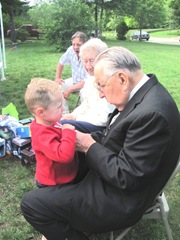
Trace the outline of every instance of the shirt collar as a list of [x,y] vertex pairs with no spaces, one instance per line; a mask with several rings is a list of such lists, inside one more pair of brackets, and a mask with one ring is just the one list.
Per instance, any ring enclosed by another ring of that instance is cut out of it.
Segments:
[[129,100],[133,97],[136,92],[149,80],[149,78],[145,73],[143,77],[139,82],[134,88],[131,92],[129,98]]

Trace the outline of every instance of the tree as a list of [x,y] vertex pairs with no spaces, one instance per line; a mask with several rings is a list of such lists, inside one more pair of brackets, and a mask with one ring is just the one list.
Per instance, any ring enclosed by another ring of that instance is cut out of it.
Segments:
[[180,0],[172,0],[169,5],[170,9],[171,7],[173,11],[172,17],[174,20],[178,28],[180,24]]
[[35,7],[29,11],[29,13],[32,19],[37,19],[39,27],[45,29],[45,35],[46,41],[50,44],[55,44],[59,50],[64,50],[71,45],[71,37],[76,31],[80,31],[85,32],[88,36],[92,30],[93,23],[92,22],[92,15],[88,6],[79,0],[53,0],[51,4],[44,3]]
[[[124,6],[126,2],[127,1],[121,0],[85,0],[82,2],[84,2],[90,7],[93,12],[94,16],[94,23],[95,35],[97,38],[98,34],[98,30],[102,30],[102,23],[104,15],[107,11],[111,14],[113,13],[109,11],[113,11],[117,10],[118,7],[119,9],[119,5]],[[132,0],[128,0],[130,1]]]
[[132,11],[130,15],[131,16],[137,21],[139,30],[141,35],[142,28],[158,27],[158,25],[162,24],[165,20],[164,1],[165,0],[135,0],[136,3],[132,9]]
[[107,3],[110,2],[112,3],[112,0],[84,0],[85,3],[90,7],[93,12],[94,16],[94,23],[95,37],[99,36],[98,35],[98,31],[101,30],[102,30],[102,21],[104,13],[104,12],[106,8]]
[[15,43],[16,41],[15,25],[14,22],[14,16],[17,16],[21,14],[29,9],[28,2],[24,1],[16,0],[1,0],[2,8],[3,13],[7,13],[9,15],[10,21],[11,36],[10,37],[12,42]]

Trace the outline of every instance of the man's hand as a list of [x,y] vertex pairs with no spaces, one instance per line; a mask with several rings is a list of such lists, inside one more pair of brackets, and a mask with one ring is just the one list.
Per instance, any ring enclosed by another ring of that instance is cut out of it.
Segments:
[[65,94],[63,94],[65,99],[67,100],[69,96],[72,92],[71,88],[69,88],[63,93]]
[[65,81],[61,78],[56,78],[55,81],[56,82],[62,85],[62,83]]
[[91,145],[95,143],[95,140],[90,136],[92,135],[88,134],[82,133],[76,130],[76,150],[82,152],[86,153],[90,147]]
[[84,85],[84,81],[80,81],[82,82],[79,82],[75,84],[74,84],[67,89],[64,93],[64,99],[65,97],[66,101],[71,93],[79,91],[83,86]]

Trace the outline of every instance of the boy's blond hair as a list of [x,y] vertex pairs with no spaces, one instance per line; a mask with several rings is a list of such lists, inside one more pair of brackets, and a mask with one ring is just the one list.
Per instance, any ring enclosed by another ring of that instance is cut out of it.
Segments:
[[55,100],[54,97],[54,96],[58,94],[61,95],[62,93],[61,89],[61,85],[60,85],[54,81],[50,80],[51,79],[39,78],[33,78],[27,87],[24,98],[25,98],[25,102],[30,112],[33,114],[36,108],[38,107],[42,107],[43,109],[47,109],[50,104]]

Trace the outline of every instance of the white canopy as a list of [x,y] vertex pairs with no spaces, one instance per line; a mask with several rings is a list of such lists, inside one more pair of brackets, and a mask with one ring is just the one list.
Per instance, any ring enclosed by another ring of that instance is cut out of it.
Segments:
[[4,72],[4,68],[6,68],[6,61],[5,50],[4,35],[3,21],[2,16],[2,6],[0,2],[0,21],[1,33],[1,37],[0,52],[0,62],[1,76],[1,80],[5,80]]

